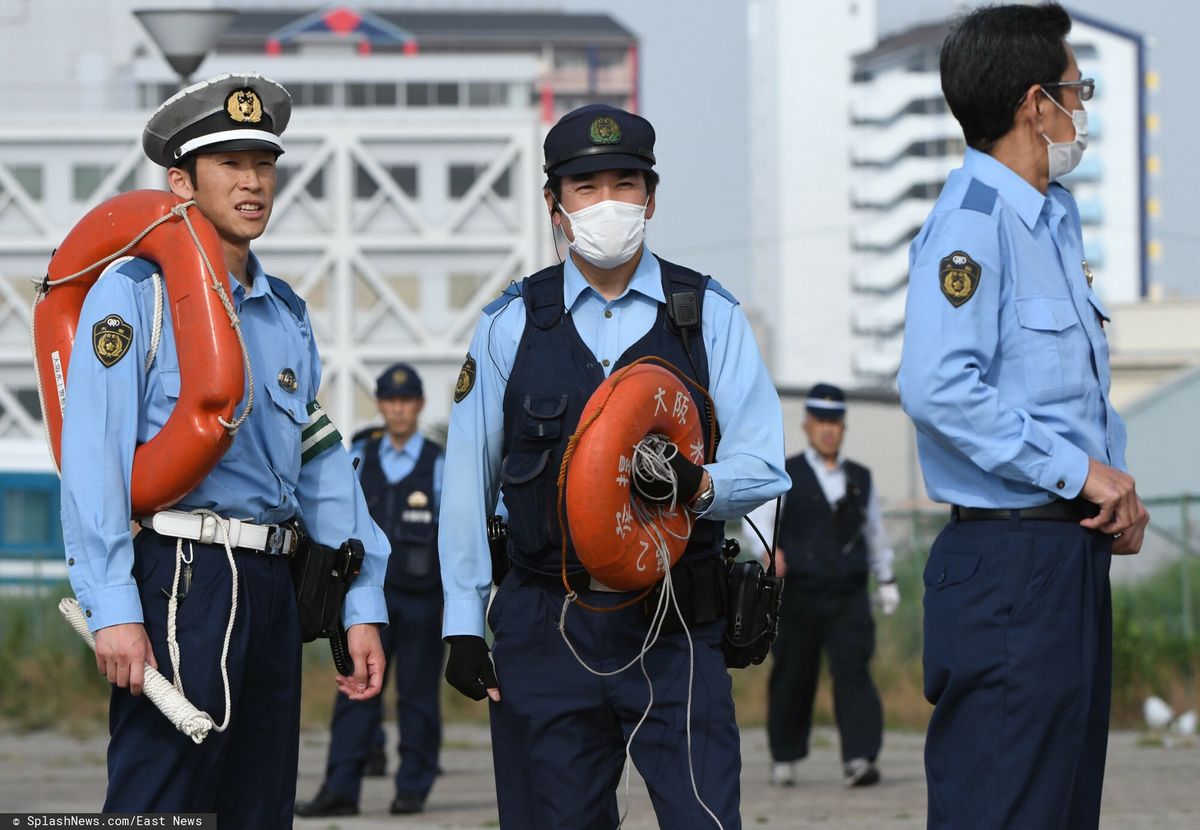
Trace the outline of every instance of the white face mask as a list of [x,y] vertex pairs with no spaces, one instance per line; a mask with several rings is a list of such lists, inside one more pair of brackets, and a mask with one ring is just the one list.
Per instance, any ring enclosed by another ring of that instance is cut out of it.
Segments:
[[1080,162],[1082,155],[1088,144],[1088,129],[1087,112],[1083,110],[1068,111],[1043,89],[1040,91],[1059,109],[1071,117],[1075,128],[1075,139],[1070,142],[1053,142],[1045,133],[1041,134],[1048,144],[1049,170],[1049,179],[1053,181],[1069,174]]
[[628,262],[638,251],[643,243],[646,219],[644,218],[648,203],[641,205],[611,200],[603,201],[569,214],[559,203],[559,208],[569,219],[574,240],[570,242],[570,248],[587,261],[600,268],[609,269]]

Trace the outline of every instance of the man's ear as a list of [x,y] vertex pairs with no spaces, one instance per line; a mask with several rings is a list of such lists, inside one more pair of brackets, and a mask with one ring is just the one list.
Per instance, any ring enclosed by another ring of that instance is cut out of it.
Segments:
[[172,193],[186,200],[191,199],[194,194],[194,189],[190,176],[185,170],[175,167],[170,167],[167,172],[167,179],[169,187]]
[[561,226],[561,218],[554,199],[553,193],[547,188],[544,191],[544,197],[552,225],[557,226]]
[[651,219],[654,215],[656,202],[655,199],[655,193],[651,193],[648,198],[645,216],[647,220]]

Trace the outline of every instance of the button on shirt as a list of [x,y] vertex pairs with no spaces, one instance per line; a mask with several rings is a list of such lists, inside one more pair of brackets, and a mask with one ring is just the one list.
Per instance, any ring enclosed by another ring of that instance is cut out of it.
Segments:
[[[1044,195],[1001,162],[968,148],[962,168],[952,172],[930,216],[911,246],[904,347],[898,381],[902,404],[918,429],[917,442],[927,490],[932,499],[966,506],[1020,508],[1078,496],[1087,476],[1089,457],[1125,470],[1126,428],[1110,403],[1109,351],[1103,325],[1109,316],[1086,280],[1079,212],[1071,194],[1055,182]],[[942,260],[956,253],[966,254],[980,269],[974,293],[956,308],[942,291]]]
[[[155,311],[154,289],[144,259],[111,266],[87,294],[69,367],[62,437],[62,520],[70,581],[93,631],[115,624],[143,622],[137,585],[132,576],[133,553],[129,511],[131,466],[136,446],[153,438],[173,411],[180,394],[181,380],[169,300],[163,303],[161,341],[149,371],[145,367]],[[224,455],[207,477],[172,509],[206,508],[224,516],[268,524],[301,517],[309,535],[323,545],[338,547],[351,537],[362,540],[366,554],[363,569],[346,596],[344,624],[388,621],[381,587],[390,545],[370,517],[345,449],[339,443],[301,465],[301,432],[309,422],[307,407],[320,385],[320,361],[306,313],[297,318],[286,300],[276,294],[254,255],[247,262],[252,282],[248,291],[231,276],[232,300],[239,317],[255,381],[254,408]],[[132,344],[123,358],[107,369],[99,362],[86,336],[93,323],[115,313],[134,329]],[[282,370],[292,369],[295,389],[285,389],[278,379]]]
[[[485,517],[497,503],[503,434],[503,393],[526,322],[524,302],[519,297],[480,319],[469,350],[478,367],[474,388],[452,409],[445,463],[456,472],[455,486],[447,491],[441,507],[439,544],[445,600],[444,635],[482,635],[486,602],[490,592],[491,568],[485,532]],[[734,519],[786,490],[791,483],[784,471],[782,415],[777,393],[764,365],[746,317],[736,302],[710,288],[703,304],[702,335],[709,360],[710,389],[722,435],[715,462],[704,466],[713,481],[716,496],[704,515],[715,520]],[[645,247],[627,290],[610,302],[590,285],[569,256],[564,264],[564,301],[580,337],[608,375],[622,354],[649,330],[664,299],[658,260]]]

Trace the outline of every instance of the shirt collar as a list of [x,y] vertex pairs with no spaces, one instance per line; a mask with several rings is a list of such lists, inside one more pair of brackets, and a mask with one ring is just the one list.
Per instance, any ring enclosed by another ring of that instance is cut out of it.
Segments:
[[1041,193],[1013,170],[990,155],[968,147],[964,159],[964,170],[972,177],[997,190],[1003,201],[1013,208],[1026,226],[1031,230],[1035,227],[1047,202],[1047,196]]
[[[662,289],[661,270],[658,260],[644,244],[641,258],[626,290],[619,299],[633,290],[659,303],[665,303],[665,296]],[[588,283],[570,255],[564,261],[564,308],[571,309],[585,291],[591,290],[598,298],[600,294]]]
[[406,456],[415,462],[419,457],[424,443],[423,436],[418,432],[409,438],[402,449],[396,449],[390,438],[385,432],[380,443],[380,453],[381,459],[389,456],[402,457]]
[[822,456],[813,448],[810,446],[805,449],[804,454],[811,467],[818,473],[831,473],[842,469],[845,458],[843,454],[839,451],[836,461],[836,467],[833,471],[828,469]]
[[230,278],[234,293],[239,301],[263,295],[268,292],[268,284],[265,273],[255,255],[250,251],[247,261],[247,273],[251,280],[251,285],[248,294],[244,286],[230,273]]

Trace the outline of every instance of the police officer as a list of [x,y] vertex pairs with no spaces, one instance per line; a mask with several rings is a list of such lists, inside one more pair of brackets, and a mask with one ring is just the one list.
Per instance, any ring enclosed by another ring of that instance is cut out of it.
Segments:
[[930,498],[953,505],[950,522],[933,544],[925,575],[925,695],[934,705],[926,747],[930,828],[1094,827],[1098,824],[1111,695],[1110,555],[1138,553],[1149,517],[1125,468],[1126,429],[1111,404],[1107,312],[1091,285],[1076,201],[1058,181],[1077,164],[1087,144],[1087,112],[1095,81],[1082,77],[1067,38],[1072,21],[1060,5],[988,7],[967,14],[953,27],[941,51],[942,90],[968,144],[962,168],[952,171],[934,208],[911,246],[907,317],[899,385],[903,407],[917,426],[920,460]]
[[[315,400],[322,371],[305,304],[283,280],[266,274],[249,245],[264,232],[275,196],[276,164],[292,105],[287,90],[257,73],[223,75],[188,87],[161,106],[146,125],[142,143],[149,159],[165,168],[172,193],[194,201],[220,237],[254,382],[254,406],[226,453],[199,485],[168,511],[141,518],[143,529],[131,538],[129,474],[135,447],[158,433],[182,394],[170,296],[156,309],[153,262],[137,258],[112,266],[87,294],[80,317],[81,333],[102,326],[118,327],[124,336],[109,338],[102,358],[98,338],[78,337],[69,367],[62,444],[62,516],[69,577],[95,637],[97,667],[112,683],[106,812],[216,812],[223,828],[286,828],[292,825],[298,750],[301,636],[295,594],[286,556],[297,520],[315,541],[334,548],[355,537],[367,550],[362,572],[347,593],[343,616],[355,669],[337,685],[353,700],[378,694],[385,665],[377,627],[387,620],[382,588],[388,541],[372,521],[340,437]],[[142,696],[144,661],[174,677],[167,639],[178,643],[178,672],[191,703],[229,725],[196,746]],[[169,598],[176,574],[181,574],[174,630],[168,633]],[[156,312],[161,313],[161,340],[147,369]],[[199,509],[221,528],[204,537]],[[231,563],[223,539],[231,541]]]
[[[699,519],[674,581],[696,587],[684,604],[695,652],[690,661],[688,638],[678,624],[662,634],[644,659],[655,703],[631,744],[632,759],[646,780],[661,827],[694,828],[710,823],[692,788],[693,769],[699,795],[726,829],[738,827],[740,754],[729,681],[720,647],[725,621],[716,603],[700,601],[720,588],[721,520],[737,517],[786,489],[780,406],[742,309],[716,281],[658,258],[643,245],[645,224],[655,212],[654,129],[644,118],[612,107],[591,104],[564,115],[545,137],[545,201],[552,224],[570,246],[567,259],[514,285],[484,310],[458,382],[449,430],[447,465],[460,476],[443,501],[440,546],[446,609],[444,632],[451,648],[445,677],[451,685],[474,700],[489,696],[500,825],[506,828],[613,827],[618,819],[616,793],[627,744],[650,698],[646,680],[636,668],[610,677],[594,677],[572,655],[557,627],[565,593],[560,577],[560,538],[554,509],[559,462],[589,394],[614,370],[645,354],[666,358],[710,391],[721,436],[715,462],[697,468],[677,454],[674,466],[680,498]],[[638,654],[649,626],[645,609],[636,604],[604,614],[569,608],[565,633],[584,661],[601,670],[614,670]],[[491,576],[484,518],[496,501],[498,485],[511,516],[510,569],[491,604],[488,621],[496,639],[490,655],[482,635]],[[571,550],[568,561],[569,582],[585,603],[614,607],[632,599],[593,583]],[[677,318],[668,309],[668,297],[697,315]],[[693,666],[689,758],[689,672]]]
[[[384,582],[390,624],[382,636],[388,667],[396,676],[400,765],[395,776],[395,796],[389,808],[392,815],[421,812],[437,772],[441,732],[439,693],[444,647],[441,637],[443,601],[437,555],[437,519],[443,473],[442,448],[416,431],[425,402],[421,377],[411,365],[396,362],[377,378],[375,395],[385,429],[368,431],[353,443],[352,454],[360,458],[359,477],[371,515],[388,536],[392,549]],[[297,816],[357,815],[362,777],[383,716],[381,697],[357,703],[339,695],[334,708],[325,780],[313,801],[296,803]]]
[[[893,614],[901,600],[892,569],[893,554],[885,533],[879,499],[869,469],[842,456],[846,409],[844,391],[823,382],[812,387],[805,401],[807,414],[803,426],[809,445],[803,453],[788,459],[786,469],[793,486],[785,498],[776,551],[777,574],[785,578],[778,637],[771,650],[774,658],[768,689],[768,735],[773,761],[771,783],[780,787],[795,784],[794,762],[806,757],[822,649],[826,652],[833,680],[835,715],[841,742],[844,781],[847,786],[868,786],[880,780],[875,762],[881,746],[883,722],[881,702],[868,670],[874,647],[874,628],[868,592],[868,573],[873,571],[878,585],[876,596],[884,614]],[[773,512],[768,504],[759,510],[767,514],[765,527],[773,526]]]

